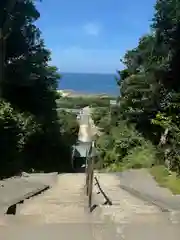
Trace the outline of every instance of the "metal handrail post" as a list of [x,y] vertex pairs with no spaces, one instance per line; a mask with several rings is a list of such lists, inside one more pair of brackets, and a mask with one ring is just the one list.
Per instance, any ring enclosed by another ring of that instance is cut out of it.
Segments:
[[91,158],[90,170],[89,174],[90,173],[89,181],[89,185],[88,200],[88,204],[91,212],[92,200],[92,196],[93,186],[93,182],[94,168],[94,158]]
[[87,162],[86,173],[86,194],[88,197],[89,187],[89,161]]

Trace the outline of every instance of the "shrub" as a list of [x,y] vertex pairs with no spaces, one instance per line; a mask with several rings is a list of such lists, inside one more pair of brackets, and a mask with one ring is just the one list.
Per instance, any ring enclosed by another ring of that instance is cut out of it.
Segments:
[[123,161],[122,160],[128,153],[131,149],[137,146],[141,146],[144,142],[145,141],[141,134],[138,132],[136,130],[133,125],[127,125],[126,122],[122,122],[124,121],[120,122],[118,126],[112,128],[111,133],[113,137],[114,141],[114,147],[115,151],[118,156],[119,161]]
[[155,147],[149,142],[144,144],[143,145],[132,148],[129,152],[123,159],[122,161],[125,168],[148,168],[152,166],[156,161],[156,155],[157,153]]
[[120,163],[113,163],[109,165],[106,169],[107,172],[120,172],[124,170],[123,165]]
[[1,101],[0,104],[0,147],[1,161],[0,176],[3,177],[9,176],[15,174],[20,170],[23,168],[24,164],[21,154],[23,150],[27,140],[31,135],[35,131],[36,131],[37,126],[32,116],[27,114],[23,114],[13,109],[11,105],[5,101]]
[[100,119],[98,126],[101,130],[102,129],[103,132],[109,133],[110,131],[111,126],[110,123],[110,117],[108,115],[104,116],[104,117]]
[[96,107],[98,108],[94,108],[92,113],[92,117],[96,126],[97,125],[100,123],[101,119],[103,119],[107,114],[108,116],[109,111],[107,107]]

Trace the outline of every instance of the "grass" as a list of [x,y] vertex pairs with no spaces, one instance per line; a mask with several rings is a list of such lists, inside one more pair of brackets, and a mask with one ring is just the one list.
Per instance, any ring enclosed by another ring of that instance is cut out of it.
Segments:
[[174,194],[180,194],[180,179],[175,172],[169,172],[168,169],[163,166],[155,166],[150,169],[150,172],[155,179],[159,185],[159,186],[167,188]]

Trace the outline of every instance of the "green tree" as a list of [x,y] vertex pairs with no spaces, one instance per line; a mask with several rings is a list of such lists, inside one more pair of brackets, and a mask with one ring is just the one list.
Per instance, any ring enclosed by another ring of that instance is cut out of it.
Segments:
[[137,47],[127,52],[124,57],[123,62],[126,68],[119,72],[120,79],[118,83],[120,87],[120,103],[121,107],[119,113],[122,119],[126,119],[130,123],[134,123],[136,127],[145,137],[149,139],[161,149],[166,157],[166,150],[171,153],[171,160],[170,169],[174,168],[178,169],[179,164],[176,158],[179,147],[178,141],[179,131],[179,99],[180,87],[179,80],[180,28],[180,3],[175,0],[157,0],[155,7],[155,12],[150,34],[141,37]]
[[[3,133],[0,137],[2,146],[6,144],[4,136],[7,134],[10,142],[12,134],[11,132],[17,124],[17,137],[13,144],[9,144],[9,151],[17,149],[19,153],[15,155],[19,159],[23,159],[19,167],[28,170],[32,168],[39,170],[52,171],[50,170],[60,171],[67,165],[69,168],[70,157],[71,153],[69,144],[63,138],[58,120],[56,105],[57,92],[56,94],[57,81],[60,76],[56,67],[48,65],[51,58],[50,51],[46,48],[39,29],[36,27],[35,22],[40,16],[33,0],[19,0],[15,1],[9,0],[2,0],[0,4],[0,43],[2,46],[0,54],[1,74],[0,84],[1,96],[9,105],[8,109],[10,118],[7,131],[4,127],[6,123],[6,103],[2,105],[1,123],[0,128]],[[5,163],[9,156],[7,150],[3,156]],[[36,127],[27,120],[32,117]],[[18,147],[19,142],[24,142],[21,148]],[[22,116],[20,122],[17,120],[17,116]],[[24,130],[27,136],[24,139]]]
[[76,114],[69,112],[63,111],[59,111],[58,113],[59,123],[61,127],[61,131],[63,135],[66,140],[67,143],[71,146],[75,144],[77,140],[79,131],[79,125],[76,118]]

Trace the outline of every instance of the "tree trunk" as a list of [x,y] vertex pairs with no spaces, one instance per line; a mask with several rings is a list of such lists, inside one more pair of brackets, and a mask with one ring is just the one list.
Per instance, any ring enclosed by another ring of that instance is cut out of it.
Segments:
[[159,146],[165,145],[167,141],[167,137],[169,130],[170,129],[166,128],[163,134],[162,134],[160,139]]
[[[159,146],[162,146],[166,144],[167,140],[167,136],[169,132],[169,130],[167,127],[164,132],[161,136],[159,144]],[[168,169],[169,171],[171,167],[171,163],[169,159],[168,158],[168,154],[170,150],[169,149],[165,149],[164,156],[164,163],[165,165]]]

